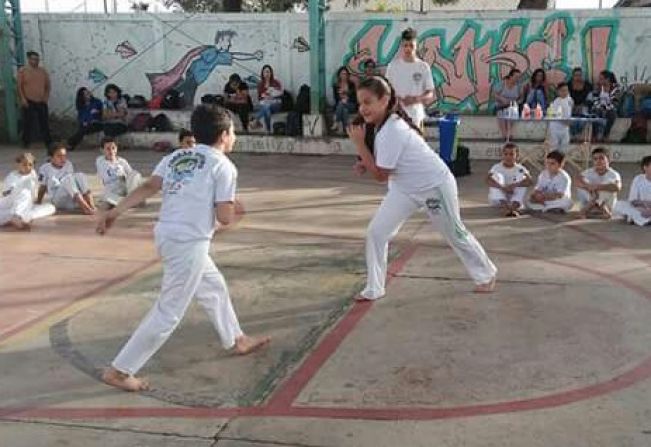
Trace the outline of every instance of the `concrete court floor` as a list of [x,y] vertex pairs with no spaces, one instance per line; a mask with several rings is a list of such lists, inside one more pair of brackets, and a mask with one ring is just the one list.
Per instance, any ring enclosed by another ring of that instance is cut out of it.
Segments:
[[[491,296],[475,296],[461,264],[421,214],[416,214],[403,228],[392,247],[391,284],[386,298],[372,305],[350,303],[364,281],[363,244],[365,228],[385,189],[351,175],[352,158],[233,155],[240,170],[240,193],[248,213],[236,229],[217,234],[212,256],[225,275],[245,332],[274,336],[270,348],[245,358],[225,354],[200,308],[194,304],[176,332],[143,371],[153,382],[153,390],[139,395],[118,392],[97,382],[98,371],[109,362],[156,298],[161,272],[150,235],[159,200],[127,213],[108,237],[95,236],[92,218],[67,214],[36,222],[31,232],[0,231],[0,447],[79,446],[396,446],[651,446],[651,281],[651,231],[617,222],[577,221],[565,216],[533,217],[505,220],[486,207],[483,178],[490,162],[473,162],[474,174],[459,181],[465,221],[500,268],[498,291]],[[142,173],[149,173],[161,155],[140,150],[123,153]],[[93,174],[95,151],[70,154],[78,169]],[[0,148],[0,176],[10,170],[15,148]],[[638,167],[616,164],[628,185]]]

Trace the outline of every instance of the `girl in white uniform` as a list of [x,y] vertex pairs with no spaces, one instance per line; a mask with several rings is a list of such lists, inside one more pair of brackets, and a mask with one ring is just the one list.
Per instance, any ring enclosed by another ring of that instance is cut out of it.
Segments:
[[118,150],[116,140],[112,137],[104,137],[101,143],[104,154],[96,159],[96,164],[97,174],[104,188],[102,200],[110,206],[116,206],[120,200],[136,189],[142,182],[142,177],[140,173],[132,168],[127,160],[117,155]]
[[75,173],[73,164],[67,160],[67,152],[65,144],[57,143],[53,148],[50,162],[43,165],[39,168],[39,180],[40,186],[36,203],[41,204],[46,192],[49,196],[51,202],[57,210],[72,210],[77,208],[81,209],[83,213],[91,215],[95,213],[96,210],[86,176],[82,173]]
[[268,343],[270,337],[248,337],[242,332],[233,308],[225,281],[209,255],[210,244],[216,225],[227,225],[234,222],[238,204],[235,199],[237,170],[226,154],[232,151],[235,138],[232,120],[229,113],[210,106],[199,106],[194,111],[191,119],[193,131],[199,144],[194,149],[180,149],[163,158],[147,181],[99,219],[97,231],[103,235],[120,214],[162,190],[162,204],[158,222],[155,228],[155,241],[163,263],[163,279],[159,298],[104,374],[103,379],[107,384],[129,391],[148,389],[148,381],[134,376],[157,351],[177,327],[193,297],[204,307],[225,348],[240,354],[246,354]]
[[617,201],[614,210],[614,214],[619,217],[624,217],[628,222],[643,226],[651,224],[651,155],[643,157],[641,164],[643,173],[638,175],[633,179],[629,192],[628,201]]
[[491,206],[495,207],[499,207],[503,210],[505,217],[517,217],[525,204],[526,195],[528,186],[532,185],[532,180],[529,172],[525,167],[517,162],[519,151],[518,146],[514,143],[506,143],[502,149],[502,158],[501,162],[493,165],[488,174],[487,178],[487,182],[489,189],[488,199]]
[[0,226],[10,224],[18,229],[28,229],[32,220],[52,215],[55,211],[54,205],[48,204],[38,205],[34,204],[34,196],[37,190],[38,184],[37,176],[34,170],[35,157],[30,153],[23,153],[16,158],[16,170],[12,171],[5,179],[0,197]]
[[[349,126],[348,134],[355,145],[360,159],[355,168],[358,173],[370,172],[376,180],[383,182],[388,180],[388,192],[368,227],[366,242],[367,284],[358,299],[374,300],[382,297],[385,293],[388,247],[389,240],[395,235],[406,220],[419,208],[425,207],[428,215],[460,258],[476,284],[475,292],[491,292],[495,286],[497,269],[473,235],[465,228],[460,218],[456,181],[449,169],[425,141],[420,132],[400,108],[396,113],[396,98],[393,89],[385,78],[371,77],[361,82],[357,91],[360,114],[366,124]],[[366,126],[374,126],[376,130],[372,148],[365,143]]]

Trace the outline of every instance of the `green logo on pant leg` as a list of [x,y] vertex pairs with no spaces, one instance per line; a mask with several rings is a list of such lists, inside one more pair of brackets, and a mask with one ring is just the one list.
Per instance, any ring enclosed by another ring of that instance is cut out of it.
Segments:
[[426,201],[426,205],[429,200],[435,201],[440,209],[448,216],[447,218],[451,219],[453,223],[454,227],[454,233],[457,239],[465,239],[469,236],[467,231],[461,222],[457,217],[456,214],[451,212],[443,196],[441,200],[435,199],[429,199]]

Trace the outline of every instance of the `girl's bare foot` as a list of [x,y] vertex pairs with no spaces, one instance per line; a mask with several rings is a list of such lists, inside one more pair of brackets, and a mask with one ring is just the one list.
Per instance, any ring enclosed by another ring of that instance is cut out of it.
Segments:
[[494,291],[496,283],[496,277],[493,277],[488,283],[480,284],[475,287],[474,292],[477,293],[491,293]]
[[148,390],[149,388],[149,384],[147,380],[123,373],[110,366],[103,371],[102,378],[103,382],[109,385],[125,391],[134,392]]
[[241,355],[246,355],[255,351],[270,343],[271,337],[267,336],[261,337],[251,337],[246,335],[242,335],[235,340],[235,346],[233,350],[236,354]]

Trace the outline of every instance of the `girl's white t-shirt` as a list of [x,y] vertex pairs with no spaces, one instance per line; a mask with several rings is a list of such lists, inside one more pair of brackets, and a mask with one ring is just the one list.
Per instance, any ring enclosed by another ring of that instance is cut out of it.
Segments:
[[651,180],[646,178],[645,174],[638,174],[633,180],[630,188],[629,195],[629,201],[651,201]]
[[186,242],[212,239],[216,226],[215,209],[216,203],[231,202],[235,200],[237,177],[237,169],[227,156],[211,147],[201,144],[192,149],[180,149],[163,158],[156,167],[152,175],[162,177],[162,203],[155,231],[157,239],[171,240],[179,242]]
[[46,186],[48,190],[48,194],[52,195],[59,186],[61,179],[67,175],[74,173],[74,167],[72,163],[67,160],[62,168],[54,166],[52,163],[46,163],[39,168],[39,176],[38,180],[41,185]]
[[132,171],[132,169],[127,160],[121,157],[117,157],[115,161],[112,162],[106,159],[106,157],[102,155],[96,159],[96,164],[97,174],[105,188],[110,189],[121,184]]
[[535,189],[536,191],[540,191],[546,193],[559,193],[563,194],[563,198],[571,198],[571,178],[565,170],[561,169],[555,176],[551,176],[549,172],[545,169],[539,175]]
[[440,185],[451,175],[447,166],[422,137],[401,118],[394,114],[384,124],[376,135],[374,148],[376,165],[381,168],[392,171],[389,177],[389,188],[395,188],[407,194],[415,194],[430,190]]

